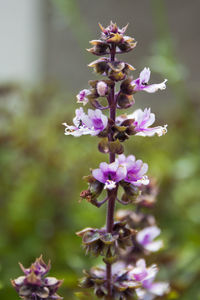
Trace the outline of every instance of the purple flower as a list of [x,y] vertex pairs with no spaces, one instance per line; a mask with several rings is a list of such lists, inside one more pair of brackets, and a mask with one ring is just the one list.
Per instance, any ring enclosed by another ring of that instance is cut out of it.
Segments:
[[98,169],[93,170],[92,174],[96,180],[100,181],[101,182],[105,184],[104,188],[110,190],[115,188],[116,187],[116,183],[124,179],[125,178],[127,173],[126,168],[124,165],[120,165],[118,161],[108,164],[105,162],[100,163],[100,168]]
[[136,135],[143,136],[152,136],[156,134],[159,136],[163,136],[162,135],[167,133],[167,125],[154,127],[150,128],[148,127],[151,126],[155,121],[155,114],[153,113],[151,113],[151,109],[149,108],[150,109],[145,108],[143,112],[141,109],[136,110],[133,114],[129,115],[128,118],[129,119],[133,118],[135,120],[134,121],[133,125],[135,126],[134,130],[137,132]]
[[119,155],[117,161],[118,161],[120,165],[125,166],[127,171],[126,178],[125,176],[124,181],[128,182],[136,186],[139,186],[143,184],[146,185],[149,183],[149,179],[148,178],[145,174],[146,173],[148,169],[148,165],[147,164],[142,162],[142,160],[136,160],[135,157],[136,156],[130,155],[127,157],[126,158],[124,154],[120,154],[122,155]]
[[166,85],[167,79],[165,79],[162,83],[156,84],[152,84],[148,85],[149,79],[150,81],[150,76],[151,72],[150,69],[145,67],[141,72],[139,78],[136,78],[138,79],[132,81],[132,84],[135,85],[134,90],[137,91],[143,90],[149,93],[153,93],[159,90],[163,90],[166,89]]
[[76,97],[77,99],[77,103],[83,103],[81,104],[86,105],[88,102],[89,101],[88,96],[89,95],[91,94],[90,90],[86,89],[83,89],[83,91],[82,89]]
[[136,239],[139,244],[143,246],[143,248],[151,252],[155,252],[159,250],[159,249],[163,247],[163,243],[161,240],[155,241],[154,240],[156,237],[160,235],[160,231],[161,232],[159,228],[155,226],[149,226],[151,227],[147,227],[137,233]]
[[150,127],[155,121],[155,114],[151,113],[151,109],[149,108],[150,109],[145,108],[143,112],[141,109],[139,109],[128,115],[123,115],[116,118],[117,125],[121,125],[125,120],[129,120],[133,119],[133,121],[132,125],[134,126],[134,131],[137,133],[134,135],[143,136],[152,136],[156,134],[159,136],[161,136],[167,133],[167,125],[162,126]]
[[146,267],[146,263],[144,259],[137,260],[136,267],[131,269],[128,274],[129,281],[133,279],[141,283],[142,287],[141,288],[137,288],[136,291],[138,298],[142,300],[151,300],[155,298],[157,296],[161,296],[168,292],[169,288],[169,284],[164,282],[154,282],[156,276],[158,272],[158,269],[156,265],[151,265],[150,267]]
[[93,136],[97,135],[107,127],[108,122],[108,118],[104,115],[102,114],[101,110],[97,109],[96,110],[88,109],[88,114],[85,114],[82,108],[80,108],[76,110],[76,115],[73,120],[74,125],[70,126],[68,124],[64,123],[62,124],[66,127],[65,130],[65,135],[72,135],[76,137],[89,134]]
[[143,287],[147,289],[149,288],[155,279],[155,278],[157,274],[158,270],[156,265],[151,265],[151,266],[147,268],[146,265],[146,263],[144,259],[139,259],[141,260],[138,260],[135,267],[130,271],[128,275],[129,279],[134,279],[139,282],[141,282]]

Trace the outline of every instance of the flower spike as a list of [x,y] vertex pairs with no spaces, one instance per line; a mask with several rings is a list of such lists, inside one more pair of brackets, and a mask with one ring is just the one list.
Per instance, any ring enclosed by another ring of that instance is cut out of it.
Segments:
[[[89,89],[82,89],[77,96],[77,103],[91,105],[94,109],[88,109],[87,113],[81,108],[76,109],[73,125],[63,124],[65,128],[65,135],[81,136],[86,135],[96,136],[101,139],[98,145],[98,150],[102,153],[109,155],[109,161],[100,163],[98,168],[90,169],[91,173],[84,177],[89,187],[80,193],[80,197],[99,209],[103,204],[107,202],[106,224],[101,229],[88,227],[76,233],[82,240],[83,247],[87,253],[96,256],[102,255],[105,266],[95,267],[88,271],[84,271],[84,276],[80,281],[80,287],[93,289],[95,295],[99,298],[112,300],[116,299],[121,300],[130,299],[151,300],[163,295],[169,291],[168,283],[155,281],[158,270],[156,263],[147,267],[144,257],[163,248],[163,240],[157,239],[161,231],[157,225],[154,216],[148,212],[148,208],[152,208],[156,200],[158,189],[156,181],[147,177],[148,164],[132,155],[125,156],[123,143],[132,136],[161,136],[167,133],[167,125],[153,127],[155,120],[155,115],[150,108],[138,109],[129,114],[124,113],[120,115],[116,114],[118,109],[125,109],[133,106],[135,102],[134,95],[139,91],[145,91],[151,93],[165,89],[167,80],[157,84],[149,84],[151,71],[145,67],[140,73],[138,79],[128,74],[136,69],[132,65],[116,58],[116,54],[127,53],[134,49],[137,43],[134,38],[125,34],[128,24],[120,29],[112,20],[106,28],[99,23],[101,38],[90,41],[92,47],[86,50],[99,57],[87,65],[103,78],[89,81]],[[120,209],[115,215],[115,205],[117,201],[121,205],[133,205],[129,210]],[[31,281],[39,285],[38,278],[31,273]],[[108,110],[110,114],[103,114],[102,110]],[[117,83],[120,83],[117,91]],[[24,281],[19,278],[19,282]]]
[[62,280],[58,280],[54,277],[46,277],[46,275],[50,269],[50,260],[46,266],[43,260],[41,255],[28,269],[24,268],[22,264],[19,264],[25,276],[21,276],[14,280],[10,280],[14,288],[15,288],[21,299],[28,300],[40,300],[44,299],[55,300],[59,300],[64,299],[57,294],[58,288],[62,285],[63,281]]

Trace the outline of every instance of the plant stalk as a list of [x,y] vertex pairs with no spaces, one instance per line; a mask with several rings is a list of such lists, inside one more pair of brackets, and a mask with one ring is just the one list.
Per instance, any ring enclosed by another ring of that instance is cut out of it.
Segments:
[[[116,201],[117,193],[117,186],[115,189],[108,191],[108,200],[107,213],[106,228],[108,233],[112,233],[114,221],[115,199]],[[115,89],[115,85],[112,86],[108,99],[109,102],[110,118],[113,122],[115,122],[116,112],[116,108]],[[107,263],[106,266],[106,278],[108,294],[108,299],[112,299],[112,265]],[[112,45],[110,53],[110,57],[111,61],[115,61],[116,46]],[[109,163],[113,163],[115,160],[115,153],[109,153]],[[113,133],[110,131],[108,135],[108,139],[109,141],[113,141]]]

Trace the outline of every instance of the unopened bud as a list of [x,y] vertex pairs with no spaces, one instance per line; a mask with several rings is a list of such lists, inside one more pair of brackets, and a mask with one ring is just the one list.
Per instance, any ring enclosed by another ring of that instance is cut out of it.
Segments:
[[99,96],[104,97],[106,94],[108,90],[108,86],[107,85],[104,81],[100,81],[97,83],[96,90],[97,88],[97,92]]

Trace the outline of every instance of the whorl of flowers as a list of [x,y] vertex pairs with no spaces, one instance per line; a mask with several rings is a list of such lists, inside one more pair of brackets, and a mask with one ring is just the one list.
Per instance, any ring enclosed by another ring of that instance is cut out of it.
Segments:
[[10,280],[14,288],[15,288],[21,299],[28,300],[40,300],[44,299],[51,300],[55,300],[64,299],[56,293],[58,289],[61,285],[63,281],[59,280],[54,277],[48,277],[46,276],[49,271],[51,267],[50,262],[46,265],[43,260],[41,255],[29,268],[24,268],[22,264],[19,264],[24,275],[17,278],[18,279]]
[[[100,229],[87,227],[76,234],[82,238],[83,246],[87,253],[96,256],[101,255],[106,266],[93,268],[89,271],[84,272],[85,276],[80,280],[80,286],[84,288],[93,288],[94,292],[99,298],[120,300],[129,299],[151,300],[168,292],[170,286],[164,282],[154,282],[159,269],[154,265],[147,267],[143,257],[160,250],[163,246],[162,240],[157,238],[161,232],[153,216],[142,210],[143,207],[153,207],[158,191],[155,180],[150,179],[147,174],[148,164],[132,155],[125,156],[123,142],[133,136],[151,137],[155,135],[160,137],[167,133],[167,125],[151,127],[155,121],[155,115],[150,108],[138,109],[130,114],[117,114],[118,110],[132,107],[135,102],[134,96],[140,91],[151,93],[165,89],[167,80],[157,84],[150,84],[150,69],[145,67],[138,77],[130,76],[130,72],[136,70],[133,66],[117,58],[116,55],[126,53],[133,50],[136,45],[135,39],[126,35],[127,26],[120,28],[112,21],[109,26],[105,28],[100,24],[101,34],[100,38],[90,42],[92,46],[88,51],[99,57],[88,65],[97,73],[103,77],[99,80],[89,80],[89,87],[79,92],[77,96],[77,104],[90,105],[93,109],[88,109],[87,114],[82,107],[76,110],[73,125],[63,124],[65,128],[65,135],[79,136],[88,134],[99,138],[98,149],[101,153],[109,154],[109,162],[100,162],[99,167],[92,169],[90,174],[84,178],[88,184],[88,189],[81,192],[80,197],[99,208],[107,202],[107,212],[106,225]],[[121,210],[115,213],[115,206],[116,200],[123,205],[133,204],[136,210]],[[109,116],[102,112],[109,110]],[[120,85],[116,92],[116,83]],[[98,198],[104,194],[107,194],[102,198]]]

